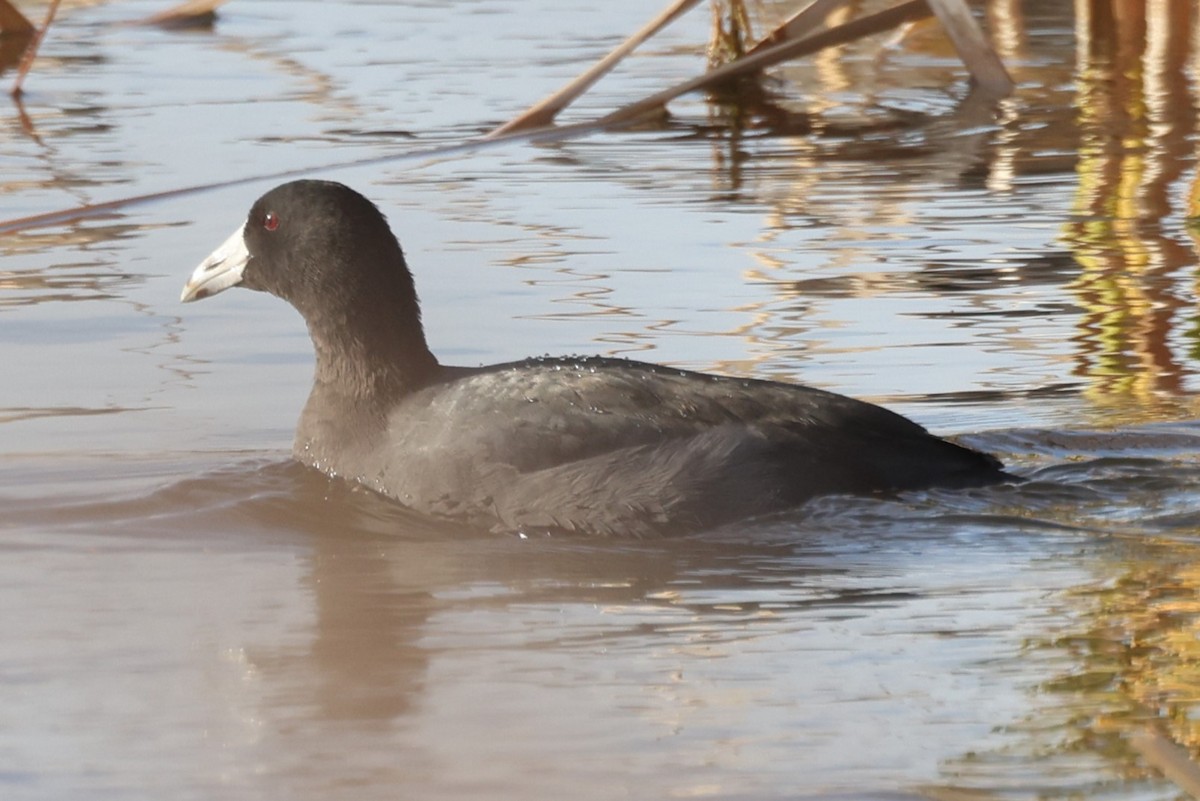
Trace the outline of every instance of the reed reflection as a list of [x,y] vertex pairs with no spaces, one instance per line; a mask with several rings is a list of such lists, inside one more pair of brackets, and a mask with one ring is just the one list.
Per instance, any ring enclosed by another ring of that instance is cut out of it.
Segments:
[[1175,222],[1188,211],[1179,187],[1194,167],[1190,154],[1197,118],[1188,67],[1194,58],[1196,13],[1192,2],[1140,3],[1095,1],[1077,3],[1078,56],[1075,103],[1080,135],[1076,200],[1071,221],[1064,228],[1063,238],[1082,270],[1070,287],[1084,310],[1075,372],[1088,378],[1087,395],[1098,409],[1113,407],[1140,420],[1190,413],[1194,405],[1186,382],[1192,370],[1186,351],[1180,352],[1177,326],[1191,316],[1192,279],[1188,272],[1195,261],[1195,248]]

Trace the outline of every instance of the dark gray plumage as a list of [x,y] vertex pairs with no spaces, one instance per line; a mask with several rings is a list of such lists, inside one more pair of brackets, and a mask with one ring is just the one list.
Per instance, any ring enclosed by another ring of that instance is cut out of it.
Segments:
[[609,358],[541,358],[480,368],[440,366],[426,345],[414,286],[399,245],[380,212],[366,198],[338,183],[299,180],[274,188],[255,203],[244,225],[196,269],[183,292],[184,301],[203,298],[236,284],[276,294],[298,309],[307,323],[317,355],[314,385],[296,432],[295,458],[327,473],[357,481],[424,513],[497,530],[562,530],[598,534],[643,534],[691,531],[799,505],[815,496],[836,493],[874,493],[934,486],[975,486],[1009,479],[996,459],[932,436],[920,426],[881,407],[799,385],[710,375]]

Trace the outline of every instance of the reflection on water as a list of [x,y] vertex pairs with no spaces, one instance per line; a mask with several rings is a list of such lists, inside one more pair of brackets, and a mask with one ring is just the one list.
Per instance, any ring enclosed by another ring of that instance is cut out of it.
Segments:
[[[1,583],[8,593],[43,575],[51,595],[13,629],[4,669],[31,702],[53,691],[63,729],[21,726],[22,738],[0,738],[7,763],[32,766],[17,788],[50,795],[132,781],[146,761],[170,769],[201,794],[219,790],[323,798],[374,788],[436,798],[520,792],[536,797],[610,797],[615,790],[664,797],[693,794],[741,797],[948,797],[974,790],[1016,792],[1021,797],[1132,792],[1130,781],[1142,776],[1138,797],[1164,797],[1123,738],[1130,725],[1163,720],[1179,742],[1193,743],[1190,664],[1196,616],[1187,585],[1200,491],[1200,431],[1176,426],[1123,433],[1028,431],[976,437],[976,446],[1029,454],[1029,483],[967,492],[922,492],[891,501],[826,498],[794,513],[683,539],[643,542],[501,538],[425,523],[379,497],[287,462],[242,461],[145,493],[98,488],[92,498],[48,511],[49,498],[9,497]],[[95,677],[125,701],[105,711],[55,653],[72,642],[100,671]],[[185,683],[205,704],[174,702],[151,717],[126,694],[161,681]],[[38,755],[53,742],[58,749],[99,748],[104,767],[90,777],[55,770]],[[83,721],[97,713],[124,734],[89,746]],[[143,678],[114,687],[106,664]],[[82,641],[55,634],[64,627],[89,631]],[[32,487],[49,485],[49,477],[24,476]],[[166,739],[151,736],[150,725],[175,732]],[[18,703],[12,721],[32,712]],[[167,588],[187,588],[185,603]]]
[[[1190,2],[993,3],[985,16],[1020,88],[998,108],[979,102],[933,25],[830,51],[765,76],[753,97],[683,98],[654,129],[321,173],[360,186],[387,210],[416,269],[431,337],[448,361],[491,362],[544,351],[630,353],[676,365],[810,382],[890,404],[1003,458],[1028,481],[1016,486],[877,499],[825,498],[793,513],[675,540],[640,542],[500,538],[438,525],[286,460],[293,420],[310,382],[309,342],[292,312],[250,293],[180,316],[178,282],[242,214],[255,186],[142,204],[106,219],[9,235],[0,248],[0,609],[0,796],[7,798],[908,798],[1177,798],[1131,734],[1149,730],[1198,754],[1195,543],[1200,520],[1200,431],[1196,426],[1195,232],[1196,12]],[[212,31],[184,34],[118,26],[122,4],[87,5],[64,15],[0,141],[5,218],[247,175],[393,153],[485,130],[564,81],[644,20],[644,3],[613,4],[603,15],[558,4],[254,4],[230,4]],[[709,23],[702,13],[654,41],[571,112],[596,115],[696,71]],[[751,12],[778,16],[792,5],[767,3]]]
[[1179,405],[1190,412],[1195,404],[1179,400],[1187,394],[1185,356],[1195,349],[1194,330],[1184,332],[1192,342],[1173,342],[1176,326],[1192,316],[1195,244],[1177,220],[1190,212],[1180,182],[1197,183],[1191,153],[1197,113],[1187,77],[1193,56],[1195,9],[1188,3],[1156,3],[1141,16],[1099,3],[1081,21],[1076,103],[1080,132],[1077,195],[1073,219],[1066,225],[1064,238],[1082,269],[1072,288],[1085,312],[1081,327],[1077,373],[1090,377],[1088,395],[1098,406],[1140,407],[1151,420]]

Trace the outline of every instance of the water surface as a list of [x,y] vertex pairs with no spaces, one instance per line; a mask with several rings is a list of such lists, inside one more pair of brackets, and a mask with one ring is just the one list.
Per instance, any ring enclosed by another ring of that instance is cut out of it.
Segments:
[[[85,221],[8,233],[0,241],[0,729],[0,795],[6,798],[1019,798],[1177,798],[1130,736],[1141,731],[1197,748],[1196,534],[1200,519],[1195,243],[1188,221],[1195,184],[1194,10],[1168,2],[1135,19],[1078,18],[1070,4],[989,4],[986,17],[1020,88],[997,108],[972,95],[961,67],[932,26],[815,57],[773,73],[764,102],[683,98],[661,125],[552,143],[512,143],[433,158],[407,156],[487,131],[581,70],[639,25],[649,12],[641,3],[273,3],[238,0],[210,30],[172,32],[118,24],[154,10],[149,3],[79,5],[64,11],[3,130],[0,216],[9,219],[125,197],[261,175],[250,183],[140,204]],[[544,353],[597,353],[815,385],[879,402],[1005,459],[1028,483],[966,492],[928,491],[891,499],[824,499],[793,513],[663,542],[520,539],[445,528],[289,461],[290,436],[312,374],[309,342],[297,314],[276,299],[241,291],[182,308],[176,300],[184,278],[288,169],[345,181],[372,197],[389,216],[414,268],[431,346],[446,363],[479,364]],[[701,70],[709,20],[701,9],[656,38],[566,114],[567,122],[597,116]]]

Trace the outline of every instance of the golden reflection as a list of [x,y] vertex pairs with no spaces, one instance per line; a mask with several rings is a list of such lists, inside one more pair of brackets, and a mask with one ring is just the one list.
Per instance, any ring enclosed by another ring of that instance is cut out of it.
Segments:
[[1028,39],[1025,20],[1019,0],[994,0],[986,6],[987,25],[992,34],[992,42],[998,54],[1010,70],[1016,69],[1027,55]]
[[[853,80],[846,69],[843,56],[844,46],[823,49],[814,55],[814,64],[822,89],[821,95],[813,99],[811,114],[819,114],[834,105],[832,101],[821,98],[833,97],[836,92],[845,91],[853,85]],[[858,13],[857,3],[846,5],[832,12],[826,20],[826,25],[832,27],[846,22]]]
[[[1066,287],[1081,310],[1075,326],[1071,369],[1098,419],[1137,422],[1193,416],[1199,407],[1189,387],[1191,355],[1200,352],[1200,326],[1193,324],[1194,272],[1200,229],[1185,231],[1184,216],[1200,216],[1200,183],[1193,140],[1199,103],[1191,81],[1199,60],[1198,12],[1191,0],[1149,3],[1118,0],[1075,0],[1075,64],[1048,62],[1047,44],[1028,33],[1039,21],[1014,0],[992,0],[985,9],[991,36],[1022,87],[1017,98],[997,106],[965,98],[951,114],[916,114],[912,120],[880,106],[875,98],[891,78],[879,63],[903,48],[905,87],[925,82],[952,87],[960,80],[943,52],[947,46],[934,27],[911,26],[890,48],[873,44],[832,49],[808,62],[787,64],[777,70],[804,100],[777,93],[774,102],[812,115],[814,130],[798,137],[776,129],[777,152],[786,153],[790,181],[751,186],[755,166],[735,129],[714,146],[713,188],[735,200],[752,195],[768,205],[764,226],[749,255],[760,263],[744,274],[747,281],[774,283],[785,289],[746,312],[747,324],[730,333],[745,338],[758,355],[717,369],[743,369],[778,350],[776,318],[783,302],[788,309],[807,300],[814,328],[837,325],[837,320],[823,320],[821,299],[790,297],[796,266],[772,263],[773,243],[801,217],[822,220],[825,212],[810,201],[816,183],[829,180],[830,157],[887,169],[894,159],[928,159],[927,173],[962,183],[977,182],[995,196],[1028,190],[1029,179],[1074,169],[1076,184],[1069,220],[1062,226],[1061,243],[1079,269]],[[900,188],[869,194],[838,210],[840,217],[829,226],[825,262],[803,267],[804,276],[840,277],[849,296],[861,297],[854,265],[876,264],[875,240],[854,241],[866,229],[881,226],[914,227],[923,220],[923,198]],[[1064,98],[1073,99],[1073,118],[1044,110],[1064,107]],[[898,142],[909,130],[915,146]]]
[[[935,20],[909,26],[882,44],[878,39],[824,50],[809,59],[781,65],[776,71],[785,80],[771,92],[771,103],[812,119],[811,129],[798,132],[775,125],[777,118],[764,119],[780,159],[786,159],[788,181],[749,183],[745,179],[755,165],[746,154],[742,131],[734,124],[713,142],[712,188],[715,196],[766,202],[767,212],[760,233],[745,252],[756,263],[742,273],[745,282],[780,286],[774,297],[737,307],[746,322],[727,333],[751,343],[746,357],[712,364],[717,371],[755,374],[778,360],[778,353],[816,331],[847,326],[825,300],[805,296],[796,280],[818,275],[847,277],[850,296],[861,297],[896,288],[888,273],[855,273],[855,265],[877,264],[877,236],[866,231],[873,227],[914,228],[921,215],[921,201],[898,180],[894,190],[873,193],[839,208],[824,233],[829,244],[816,254],[821,263],[806,265],[798,275],[794,261],[777,259],[779,235],[792,231],[798,218],[827,219],[828,208],[811,200],[830,179],[830,157],[889,169],[890,159],[931,158],[933,171],[952,180],[974,169],[994,132],[998,108],[972,91],[958,101],[953,111],[930,126],[936,114],[892,108],[881,97],[896,86],[927,82],[952,87],[961,78],[954,51]],[[999,191],[1011,190],[1018,144],[1007,140],[993,147],[993,165],[988,165],[988,184]],[[1007,27],[1006,52],[1021,54],[1026,41],[1017,31],[1022,21],[1019,8],[1009,1],[994,14]],[[752,10],[765,19],[765,30],[789,3],[767,3]],[[889,71],[884,63],[900,50],[923,57]],[[836,11],[833,23],[879,4],[852,3]],[[1015,108],[1001,107],[1000,121],[1015,130]],[[910,149],[898,140],[910,131],[926,143]],[[808,339],[805,347],[833,353],[830,342]],[[714,125],[731,118],[709,113]]]
[[1044,684],[1043,689],[1057,696],[1068,695],[1075,713],[1068,727],[1066,749],[1085,748],[1103,752],[1126,766],[1127,776],[1147,775],[1125,738],[1151,724],[1171,741],[1187,747],[1193,755],[1200,752],[1200,553],[1194,545],[1177,541],[1140,541],[1117,577],[1103,579],[1095,585],[1072,590],[1068,600],[1083,608],[1084,630],[1062,632],[1051,641],[1029,643],[1031,655],[1048,648],[1069,653],[1075,666]]
[[1193,412],[1184,387],[1185,368],[1171,343],[1176,323],[1189,313],[1191,289],[1180,278],[1195,261],[1193,248],[1171,230],[1170,218],[1184,211],[1173,198],[1189,160],[1189,141],[1196,122],[1188,74],[1196,15],[1190,0],[1148,4],[1083,0],[1076,3],[1077,27],[1076,117],[1079,131],[1076,196],[1071,220],[1064,227],[1063,238],[1081,269],[1078,279],[1069,286],[1082,308],[1075,374],[1088,378],[1086,394],[1098,410],[1115,409],[1126,419],[1150,420]]
[[[986,6],[988,28],[992,33],[993,45],[1015,80],[1020,82],[1028,71],[1023,64],[1028,57],[1028,46],[1027,25],[1018,0],[994,0]],[[1017,156],[1019,152],[1018,121],[1018,106],[1012,99],[1004,99],[997,108],[999,131],[995,142],[991,168],[987,182],[988,189],[999,194],[1013,191],[1017,168]]]

